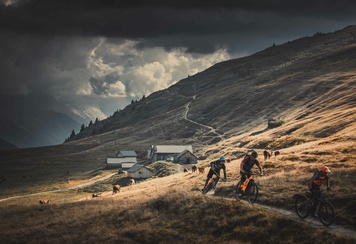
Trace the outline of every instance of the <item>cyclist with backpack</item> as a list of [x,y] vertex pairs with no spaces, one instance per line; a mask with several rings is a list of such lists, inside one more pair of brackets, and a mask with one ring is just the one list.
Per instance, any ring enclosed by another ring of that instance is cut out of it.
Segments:
[[255,165],[259,168],[260,174],[262,177],[263,173],[262,169],[258,160],[257,161],[258,154],[256,151],[252,151],[250,155],[246,155],[242,161],[240,165],[240,173],[241,179],[240,181],[242,186],[246,179],[250,177],[252,173],[251,170],[254,165]]
[[220,173],[221,169],[223,169],[224,177],[225,182],[226,180],[226,169],[225,162],[226,160],[224,156],[221,156],[219,160],[214,161],[210,163],[210,169],[207,175],[207,179],[206,179],[204,187],[202,190],[203,192],[205,188],[206,188],[209,181],[212,177],[214,174],[218,176],[217,181],[214,187],[212,188],[216,188],[215,187],[218,182],[220,178]]
[[313,199],[313,211],[315,216],[315,211],[317,207],[318,201],[318,197],[321,193],[320,187],[325,180],[327,188],[326,190],[329,191],[331,190],[329,183],[329,177],[327,174],[331,172],[329,168],[325,165],[321,167],[321,168],[319,171],[315,172],[313,176],[308,183],[308,186],[311,193],[311,199]]

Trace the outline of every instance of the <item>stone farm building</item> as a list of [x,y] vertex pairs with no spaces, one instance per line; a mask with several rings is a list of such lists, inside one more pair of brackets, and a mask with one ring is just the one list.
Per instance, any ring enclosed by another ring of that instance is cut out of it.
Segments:
[[196,156],[191,152],[188,150],[184,150],[184,151],[176,156],[175,160],[177,163],[184,164],[196,164],[198,160]]
[[126,170],[130,168],[135,164],[137,163],[137,155],[135,151],[119,151],[116,158],[107,158],[106,163],[106,168],[111,169],[119,169]]
[[127,176],[131,178],[140,179],[142,179],[151,178],[154,174],[151,170],[144,166],[139,164],[136,164],[131,167],[131,168],[127,170],[128,175]]
[[178,163],[185,164],[196,164],[197,162],[197,158],[193,153],[193,149],[191,145],[152,145],[150,149],[149,151],[148,149],[148,157],[152,160],[150,161],[154,162],[162,160],[171,161]]

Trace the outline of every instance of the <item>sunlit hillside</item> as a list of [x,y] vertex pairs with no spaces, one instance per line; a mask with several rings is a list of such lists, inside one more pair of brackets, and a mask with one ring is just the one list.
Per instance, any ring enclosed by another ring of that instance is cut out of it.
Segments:
[[[318,34],[269,48],[250,56],[217,64],[203,72],[182,80],[170,88],[155,93],[121,110],[106,120],[100,121],[74,137],[68,142],[58,146],[0,151],[0,235],[6,243],[27,242],[76,242],[165,243],[169,242],[188,243],[222,242],[227,243],[356,243],[356,187],[356,26],[351,26],[333,33]],[[176,165],[179,172],[160,169],[159,172],[170,172],[129,186],[127,177],[103,168],[106,158],[115,156],[119,150],[135,150],[139,156],[139,161],[149,167],[150,163],[145,156],[149,147],[155,144],[191,144],[200,160],[197,165],[207,167],[204,174],[192,173],[188,165]],[[294,212],[294,195],[307,191],[307,183],[314,171],[325,164],[330,167],[331,191],[326,197],[333,203],[336,215],[334,224],[330,227],[324,227],[315,219],[301,221]],[[264,175],[255,177],[261,189],[256,205],[234,200],[234,189],[239,179],[239,166],[243,156],[252,149],[258,152]],[[227,164],[228,182],[220,182],[214,194],[204,196],[199,191],[204,183],[209,163],[222,155],[232,160]],[[281,155],[263,159],[263,150],[279,151]],[[114,183],[122,184],[122,192],[112,195],[111,188]],[[39,205],[39,199],[51,199],[50,205]],[[107,178],[92,185],[81,185],[103,178]],[[183,173],[184,168],[188,168],[189,173]],[[92,199],[93,193],[101,195]]]

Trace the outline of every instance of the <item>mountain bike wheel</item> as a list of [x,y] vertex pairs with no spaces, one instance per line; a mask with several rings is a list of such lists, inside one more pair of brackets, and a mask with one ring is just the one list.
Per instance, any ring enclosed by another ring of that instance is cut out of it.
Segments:
[[319,206],[318,213],[318,215],[319,219],[324,226],[329,226],[333,223],[335,215],[334,213],[334,209],[331,203],[327,201],[322,201]]
[[213,188],[214,182],[212,182],[208,184],[206,188],[201,192],[204,194],[206,194]]
[[295,203],[295,210],[298,216],[303,219],[307,217],[309,214],[308,201],[307,197],[303,196],[304,195],[300,195],[296,198]]
[[249,203],[252,204],[256,202],[258,195],[259,190],[258,185],[254,182],[250,182],[250,185],[248,186],[247,193],[247,198]]
[[241,183],[242,182],[238,182],[238,183],[235,189],[235,193],[234,195],[236,200],[240,199],[242,198]]

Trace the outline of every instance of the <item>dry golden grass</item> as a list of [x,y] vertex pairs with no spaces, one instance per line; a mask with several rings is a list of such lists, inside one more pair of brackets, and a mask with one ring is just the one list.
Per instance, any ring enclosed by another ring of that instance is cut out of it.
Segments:
[[[220,197],[203,196],[198,190],[206,176],[188,172],[145,181],[125,188],[121,192],[113,196],[111,192],[104,192],[100,198],[90,199],[81,195],[82,199],[66,201],[65,195],[70,198],[71,193],[66,193],[49,205],[41,205],[34,203],[27,206],[2,203],[1,210],[0,227],[3,243],[27,242],[32,243],[42,242],[47,243],[80,242],[161,243],[205,243],[209,242],[236,243],[258,243],[262,242],[283,243],[306,243],[313,242],[317,243],[326,242],[352,243],[352,237],[326,231],[311,225],[291,220],[278,213],[271,212],[256,205],[249,205],[242,201],[231,200]],[[233,188],[235,182],[219,184],[221,190]],[[234,178],[231,171],[238,163],[233,162],[228,165],[230,178]],[[33,201],[33,196],[27,200]]]
[[[156,95],[159,99],[148,99],[144,102],[153,102],[153,109],[168,98],[171,102],[165,102],[162,108],[166,113],[154,110],[150,111],[156,115],[152,118],[137,119],[138,113],[132,113],[137,123],[116,129],[121,136],[119,146],[112,142],[112,131],[55,147],[21,150],[0,154],[0,170],[9,180],[0,185],[0,196],[4,197],[51,190],[70,184],[79,184],[95,177],[95,169],[102,167],[106,157],[115,155],[118,148],[131,148],[145,153],[149,145],[162,143],[169,144],[193,144],[197,155],[207,159],[199,161],[199,166],[208,166],[209,162],[223,155],[233,160],[227,164],[228,183],[220,182],[214,197],[201,195],[199,190],[203,185],[207,174],[179,173],[161,178],[146,180],[131,186],[123,186],[122,191],[115,195],[107,188],[119,179],[114,177],[107,181],[84,189],[56,192],[19,197],[0,202],[0,235],[3,243],[74,242],[163,243],[218,243],[355,243],[356,210],[356,117],[355,96],[356,92],[353,50],[341,45],[329,46],[326,55],[334,53],[335,62],[321,55],[316,62],[313,56],[284,69],[275,70],[270,64],[281,59],[276,55],[274,61],[269,58],[271,49],[256,55],[262,55],[255,62],[258,74],[256,79],[247,76],[242,80],[233,73],[239,66],[215,67],[197,77],[187,86],[181,83]],[[293,195],[307,191],[306,183],[316,169],[320,168],[324,163],[332,169],[330,176],[332,191],[327,196],[336,209],[335,226],[353,229],[348,235],[333,227],[326,228],[315,222],[300,221],[296,215],[285,215],[262,208],[258,204],[268,205],[293,213]],[[233,199],[235,185],[239,179],[239,167],[242,156],[250,149],[258,151],[265,176],[255,178],[260,186],[260,194],[256,204],[251,206]],[[281,151],[281,155],[265,161],[262,157],[264,148]],[[270,115],[283,122],[281,126],[271,129],[267,129],[266,120]],[[39,205],[38,201],[44,198],[52,200],[51,205]],[[102,196],[91,199],[91,193],[97,191]],[[217,81],[221,92],[215,95]],[[199,126],[198,121],[215,128]],[[191,89],[191,84],[198,86],[202,89]],[[246,87],[249,94],[258,94],[245,97]],[[318,63],[328,60],[325,66]],[[341,50],[339,58],[335,50]],[[186,112],[190,121],[184,119]],[[248,113],[252,108],[257,113]],[[191,101],[189,110],[185,106]],[[72,176],[65,175],[68,170]],[[176,99],[180,104],[173,104]]]
[[[347,235],[332,228],[325,228],[316,223],[300,222],[295,214],[291,218],[257,206],[261,204],[276,207],[293,213],[293,195],[299,193],[304,193],[307,189],[306,183],[316,169],[326,164],[333,170],[330,175],[332,191],[328,196],[335,208],[336,217],[334,225],[356,230],[356,221],[355,164],[356,154],[355,125],[354,121],[344,128],[335,132],[335,125],[325,126],[336,117],[332,114],[325,113],[320,120],[310,121],[302,127],[293,117],[280,127],[255,134],[251,132],[240,134],[201,149],[206,153],[206,160],[200,161],[199,165],[208,166],[209,162],[223,155],[233,160],[227,164],[228,183],[220,182],[215,193],[215,197],[203,196],[199,191],[204,183],[207,171],[203,174],[178,173],[160,178],[155,178],[143,181],[131,186],[124,186],[121,192],[115,195],[107,188],[93,186],[86,191],[74,190],[19,197],[0,202],[0,232],[5,243],[22,242],[82,242],[165,243],[169,242],[182,243],[192,242],[203,243],[211,242],[238,243],[268,242],[277,243],[352,243],[356,241],[354,235]],[[254,148],[258,153],[265,175],[255,177],[260,185],[260,195],[256,204],[251,206],[233,199],[235,185],[239,179],[239,167],[243,154]],[[273,156],[265,161],[262,157],[264,148],[258,146],[267,144],[268,149],[278,149],[282,154],[277,157]],[[76,185],[98,177],[97,172],[82,176],[78,175],[71,178]],[[332,128],[333,133],[324,137],[314,136],[326,133],[325,127]],[[39,205],[39,199],[49,199],[53,202],[49,205]],[[114,177],[101,184],[108,186],[119,179]],[[343,118],[351,121],[352,114],[348,109]],[[91,192],[97,190],[101,197],[91,198]],[[243,147],[239,147],[241,140],[247,141]],[[262,131],[264,126],[259,126],[255,131]],[[37,189],[48,189],[40,185]]]
[[[187,173],[179,173],[161,178],[150,179],[131,186],[124,186],[121,192],[114,195],[109,191],[101,193],[101,197],[91,199],[91,194],[74,190],[26,197],[0,202],[0,233],[3,237],[4,243],[25,242],[33,243],[40,242],[95,242],[146,243],[205,243],[209,242],[238,243],[268,242],[277,243],[354,243],[354,237],[335,231],[328,231],[323,227],[298,221],[298,217],[291,219],[278,213],[269,211],[256,205],[250,205],[232,198],[235,185],[239,178],[237,174],[241,158],[227,163],[228,183],[220,182],[215,197],[201,195],[200,190],[207,174]],[[286,159],[296,154],[291,150],[283,150],[281,156],[272,158],[267,161],[261,160],[266,175],[261,177],[255,176],[261,187],[258,203],[274,206],[293,211],[293,194],[306,192],[306,181],[311,175],[316,164]],[[347,161],[342,168],[332,167],[331,181],[333,190],[329,197],[336,210],[336,224],[353,228],[356,221],[353,211],[356,197],[354,190],[355,178],[355,168]],[[38,200],[44,198],[53,200],[50,205],[39,205]],[[307,153],[320,156],[315,148]]]

